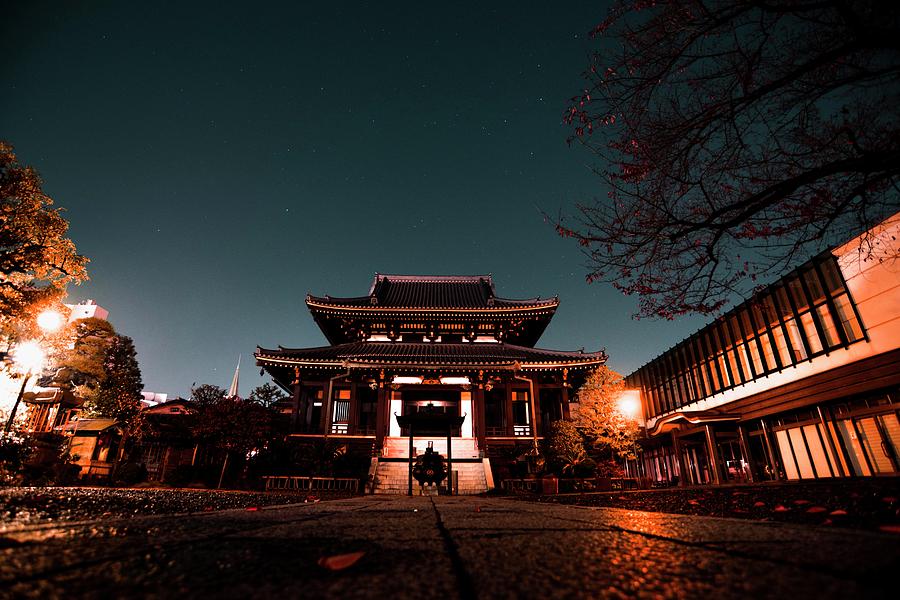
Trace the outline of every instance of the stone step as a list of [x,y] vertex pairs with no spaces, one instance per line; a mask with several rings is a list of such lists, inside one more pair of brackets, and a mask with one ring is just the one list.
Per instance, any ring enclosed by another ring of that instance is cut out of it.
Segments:
[[[409,484],[408,477],[408,463],[379,461],[375,468],[375,483],[374,494],[407,494]],[[484,464],[479,462],[477,463],[457,463],[453,465],[453,470],[457,472],[458,490],[460,494],[477,494],[487,491],[487,485]],[[420,493],[418,483],[413,481],[414,494]]]

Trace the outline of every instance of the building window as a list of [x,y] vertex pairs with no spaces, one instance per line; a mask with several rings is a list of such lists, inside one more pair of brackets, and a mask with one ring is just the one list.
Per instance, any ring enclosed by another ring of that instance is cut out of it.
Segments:
[[349,388],[336,388],[333,392],[332,422],[331,433],[342,434],[348,433],[350,411],[349,407],[350,403],[351,391]]
[[514,390],[512,393],[512,411],[514,430],[514,436],[527,436],[531,435],[531,418],[530,411],[529,394],[527,390]]

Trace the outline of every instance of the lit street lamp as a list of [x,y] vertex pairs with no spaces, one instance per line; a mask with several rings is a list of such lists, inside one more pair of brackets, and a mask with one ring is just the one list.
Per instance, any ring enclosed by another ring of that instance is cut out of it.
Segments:
[[63,324],[63,316],[57,310],[49,309],[41,312],[37,317],[36,321],[38,325],[44,332],[51,333],[57,331]]
[[33,374],[41,372],[46,356],[44,351],[37,342],[31,341],[18,345],[12,354],[15,363],[19,369],[24,373],[23,382],[4,429],[4,433],[9,433],[12,427],[18,407],[20,403],[29,380]]

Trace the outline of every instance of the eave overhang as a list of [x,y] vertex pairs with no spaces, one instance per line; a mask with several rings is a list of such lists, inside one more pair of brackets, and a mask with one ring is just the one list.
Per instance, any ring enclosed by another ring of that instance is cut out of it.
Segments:
[[658,418],[652,427],[648,428],[647,433],[651,437],[663,434],[676,428],[680,425],[686,423],[695,425],[702,424],[722,422],[737,421],[742,417],[738,414],[722,413],[714,413],[710,411],[678,411]]

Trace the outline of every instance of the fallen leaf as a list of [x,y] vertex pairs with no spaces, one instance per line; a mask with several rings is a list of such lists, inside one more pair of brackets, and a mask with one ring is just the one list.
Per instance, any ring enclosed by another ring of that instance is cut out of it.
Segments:
[[258,511],[259,509],[259,507],[258,507],[252,506],[254,507],[248,507],[244,510],[249,511]]
[[757,508],[764,507],[765,505],[765,503],[761,501],[758,501],[753,504],[753,507]]
[[782,505],[777,505],[773,510],[773,512],[787,512],[789,509]]
[[804,505],[812,503],[808,500],[804,500],[800,499],[801,500],[795,500],[794,503],[796,505]]
[[828,513],[832,516],[844,516],[848,514],[846,510],[838,509]]
[[362,558],[365,554],[365,552],[354,552],[345,554],[335,555],[327,557],[323,557],[318,560],[318,565],[332,571],[337,571],[345,569],[352,566]]
[[900,525],[883,525],[879,527],[880,531],[897,534],[900,534]]
[[827,512],[826,511],[828,510],[824,507],[818,506],[813,506],[806,510],[807,514],[808,513],[814,514]]

